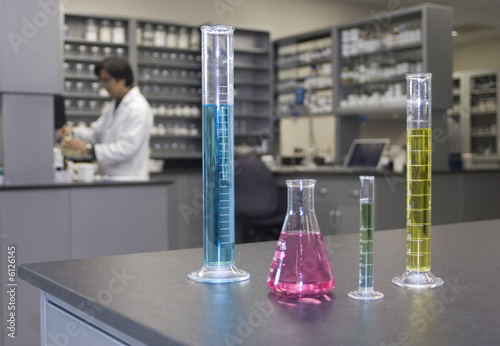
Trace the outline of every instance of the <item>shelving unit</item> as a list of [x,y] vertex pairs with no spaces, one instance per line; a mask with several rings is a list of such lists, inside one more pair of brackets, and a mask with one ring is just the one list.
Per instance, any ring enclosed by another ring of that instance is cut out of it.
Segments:
[[[65,14],[64,69],[65,102],[68,119],[76,124],[83,123],[87,126],[99,116],[102,108],[109,99],[94,73],[95,65],[107,56],[124,56],[131,63],[137,85],[151,104],[155,118],[150,144],[152,158],[166,160],[201,159],[202,144],[201,135],[201,69],[200,28],[181,24],[153,21],[145,19],[97,17],[93,15]],[[271,89],[272,69],[269,33],[263,30],[236,28],[234,37],[235,51],[235,150],[245,152],[267,153],[271,148],[273,136],[271,122],[273,100]],[[112,26],[116,21],[121,21],[126,33],[124,42],[102,42],[99,36],[104,20]],[[93,21],[97,35],[86,37],[89,20]]]
[[275,67],[274,81],[275,89],[275,107],[274,114],[279,124],[280,134],[279,147],[274,151],[283,156],[325,155],[331,160],[335,155],[334,133],[336,119],[333,113],[333,50],[332,27],[274,41]]
[[[64,44],[64,61],[63,65],[64,77],[64,92],[66,113],[68,121],[88,125],[98,117],[103,106],[109,99],[106,91],[102,89],[97,77],[94,75],[95,65],[106,57],[115,56],[129,57],[128,32],[130,23],[129,19],[78,15],[74,14],[65,14]],[[121,29],[117,30],[117,35],[113,36],[113,28],[114,24],[120,25]],[[107,23],[107,31],[100,31],[104,23]],[[93,23],[91,31],[87,30],[89,23]]]
[[[276,58],[275,75],[275,91],[276,115],[280,117],[299,116],[305,115],[309,112],[314,115],[333,114],[333,79],[332,28],[274,41],[274,49]],[[296,92],[301,89],[309,93],[306,98],[304,106],[296,98]]]
[[446,7],[431,5],[424,5],[391,13],[390,19],[382,22],[372,18],[336,27],[334,32],[335,48],[335,74],[341,77],[335,80],[335,115],[384,114],[401,113],[406,107],[406,80],[404,76],[408,73],[429,72],[433,74],[433,107],[441,109],[449,107],[451,88],[451,68],[448,57],[451,59],[451,30],[452,10]]
[[[334,74],[340,77],[334,80],[334,112],[337,117],[337,157],[345,157],[353,139],[360,137],[362,120],[366,127],[381,121],[395,122],[393,127],[406,120],[406,73],[432,72],[432,98],[433,130],[440,138],[434,141],[433,158],[433,170],[448,170],[449,137],[445,136],[448,129],[446,111],[452,105],[452,37],[451,37],[453,13],[452,8],[430,4],[423,5],[391,12],[389,18],[382,20],[372,17],[334,28]],[[386,136],[383,132],[380,137]]]
[[145,20],[135,20],[135,35],[137,76],[137,83],[142,93],[150,102],[155,118],[155,124],[152,132],[151,143],[151,157],[157,159],[201,159],[201,61],[199,28],[170,23],[156,22]]
[[472,153],[473,157],[473,161],[476,168],[500,168],[500,162],[499,150],[500,140],[500,132],[498,126],[500,123],[500,111],[499,109],[500,91],[497,84],[500,77],[500,71],[496,70],[485,70],[481,71],[462,71],[454,73],[454,82],[455,86],[453,91],[454,103],[451,113],[451,116],[459,121],[461,129],[461,138],[462,152],[467,153]]
[[258,154],[266,154],[271,152],[274,135],[272,125],[272,110],[273,106],[272,91],[272,56],[270,36],[267,31],[243,28],[236,28],[234,35],[234,79],[235,97],[234,116],[235,151],[240,153],[251,152]]
[[469,80],[470,85],[469,89],[470,105],[470,152],[474,154],[476,161],[498,161],[499,159],[497,148],[499,135],[498,134],[499,115],[498,109],[499,91],[497,87],[498,73],[478,73],[470,75]]

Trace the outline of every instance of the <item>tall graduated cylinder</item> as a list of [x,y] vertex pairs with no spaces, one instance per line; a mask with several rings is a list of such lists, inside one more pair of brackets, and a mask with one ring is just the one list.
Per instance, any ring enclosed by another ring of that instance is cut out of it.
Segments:
[[213,282],[229,282],[245,280],[249,278],[249,274],[235,267],[234,199],[234,68],[233,27],[229,26],[218,25],[201,27],[202,37],[202,92],[203,182],[203,214],[204,264],[201,270],[188,274],[189,278],[196,281]]
[[405,287],[436,287],[443,284],[442,280],[433,276],[431,272],[431,178],[432,171],[431,164],[432,153],[431,82],[432,74],[428,73],[406,75],[407,83],[407,204],[406,227],[406,272],[402,275],[393,279],[395,285]]

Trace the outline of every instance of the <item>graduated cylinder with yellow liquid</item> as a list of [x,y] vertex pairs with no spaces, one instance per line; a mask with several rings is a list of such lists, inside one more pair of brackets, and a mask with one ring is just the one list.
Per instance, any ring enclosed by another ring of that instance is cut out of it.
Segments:
[[392,280],[393,284],[400,287],[431,288],[443,285],[443,280],[434,276],[431,272],[431,176],[432,172],[431,165],[432,149],[431,94],[431,73],[406,74],[407,84],[407,204],[406,227],[406,271],[400,276],[396,277]]

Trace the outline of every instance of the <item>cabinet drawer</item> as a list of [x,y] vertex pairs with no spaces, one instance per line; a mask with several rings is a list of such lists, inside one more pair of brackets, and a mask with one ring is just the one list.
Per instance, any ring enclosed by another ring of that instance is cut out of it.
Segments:
[[45,312],[45,340],[42,340],[42,345],[65,345],[80,346],[97,345],[106,346],[110,345],[117,346],[125,346],[127,345],[85,321],[48,301],[47,300]]

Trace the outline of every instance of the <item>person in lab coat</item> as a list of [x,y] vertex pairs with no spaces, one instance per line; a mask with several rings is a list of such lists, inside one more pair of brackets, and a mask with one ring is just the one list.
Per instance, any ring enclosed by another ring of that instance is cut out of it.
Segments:
[[150,132],[153,125],[153,112],[148,102],[137,86],[133,86],[133,74],[128,61],[122,58],[111,57],[96,66],[95,72],[104,87],[112,98],[111,102],[104,108],[101,116],[88,128],[83,128],[63,126],[59,131],[61,138],[72,134],[73,138],[64,142],[65,149],[75,150],[85,154],[90,154],[98,163],[98,174],[112,176],[128,177],[146,181],[149,177],[148,165]]

